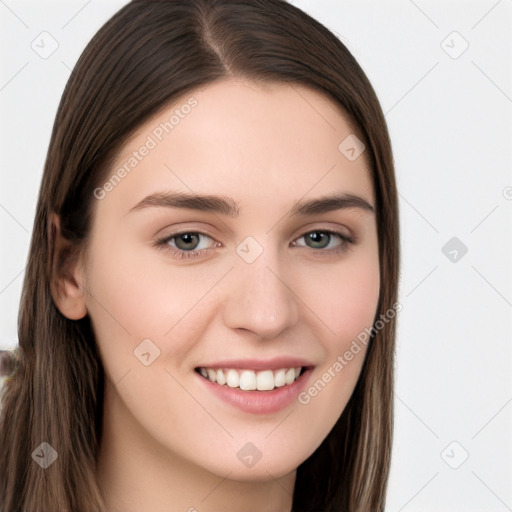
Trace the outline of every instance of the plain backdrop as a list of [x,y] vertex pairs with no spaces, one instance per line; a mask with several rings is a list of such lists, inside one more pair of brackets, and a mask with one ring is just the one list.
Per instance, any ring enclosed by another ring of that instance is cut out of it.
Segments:
[[[403,0],[395,1],[293,0],[294,4],[311,14],[338,35],[365,70],[378,95],[388,123],[393,144],[400,197],[402,267],[399,298],[403,307],[398,328],[395,435],[387,512],[452,511],[512,511],[512,274],[511,267],[512,193],[512,0],[452,1]],[[71,70],[84,47],[97,30],[126,1],[32,1],[0,0],[1,71],[0,87],[0,346],[11,347],[17,344],[17,312],[40,180],[56,109]]]

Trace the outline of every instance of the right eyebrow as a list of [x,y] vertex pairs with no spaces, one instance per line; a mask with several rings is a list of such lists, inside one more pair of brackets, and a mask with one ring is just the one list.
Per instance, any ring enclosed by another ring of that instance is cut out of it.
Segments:
[[130,209],[128,213],[139,210],[151,207],[183,208],[196,209],[194,210],[213,212],[235,217],[239,216],[239,206],[233,199],[228,197],[215,195],[203,195],[181,192],[158,192],[150,195],[146,197]]

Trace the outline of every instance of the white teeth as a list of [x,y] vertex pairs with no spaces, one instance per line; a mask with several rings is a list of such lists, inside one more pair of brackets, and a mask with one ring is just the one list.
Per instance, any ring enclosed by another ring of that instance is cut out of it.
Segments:
[[222,369],[221,369],[217,371],[216,378],[216,382],[221,385],[222,385],[226,384],[227,380]]
[[261,391],[271,390],[275,387],[274,380],[274,376],[272,370],[263,371],[259,372],[256,376],[256,388]]
[[286,369],[279,369],[274,375],[274,383],[275,387],[281,387],[285,385],[286,385],[286,381],[285,377],[286,373]]
[[295,372],[294,368],[291,368],[286,372],[285,377],[286,384],[291,384],[295,379]]
[[241,372],[239,384],[240,389],[245,390],[255,390],[256,388],[256,376],[254,372],[255,371],[252,371],[246,370]]
[[220,369],[200,368],[200,373],[207,379],[220,385],[226,385],[232,388],[238,388],[249,391],[251,390],[268,391],[272,390],[277,387],[282,387],[293,383],[299,376],[301,372],[301,367],[283,368],[275,371],[267,370],[257,372],[250,370]]
[[227,386],[232,387],[234,388],[239,386],[239,381],[240,383],[238,371],[231,369],[227,371]]

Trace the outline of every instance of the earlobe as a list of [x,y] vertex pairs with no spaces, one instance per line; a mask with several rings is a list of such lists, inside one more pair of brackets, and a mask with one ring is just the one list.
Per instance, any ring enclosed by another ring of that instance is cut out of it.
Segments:
[[83,282],[83,273],[79,261],[79,250],[61,235],[60,220],[56,214],[52,214],[49,223],[49,240],[50,244],[53,248],[53,253],[52,272],[50,286],[53,299],[56,306],[61,313],[70,320],[78,320],[84,318],[87,314],[87,310],[85,302]]

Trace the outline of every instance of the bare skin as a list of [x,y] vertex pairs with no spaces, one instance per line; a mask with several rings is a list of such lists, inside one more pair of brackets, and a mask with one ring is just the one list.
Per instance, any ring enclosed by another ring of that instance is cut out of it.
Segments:
[[[365,346],[337,372],[332,366],[365,328],[372,327],[380,288],[376,219],[374,211],[356,206],[300,215],[289,214],[294,203],[349,193],[375,206],[374,193],[365,154],[351,162],[337,147],[353,130],[340,110],[327,97],[306,88],[281,84],[260,84],[230,79],[188,94],[142,126],[119,153],[111,175],[152,137],[157,143],[116,186],[102,188],[94,202],[94,220],[89,243],[54,297],[61,312],[73,320],[90,315],[107,377],[98,479],[111,512],[226,512],[290,512],[297,467],[312,454],[329,433],[345,407],[357,381],[365,355]],[[296,400],[279,411],[267,414],[248,413],[226,402],[211,391],[195,369],[222,359],[269,359],[279,356],[301,356],[314,367],[305,390],[320,379],[329,382],[306,403]],[[238,216],[189,208],[154,206],[132,209],[149,194],[173,191],[230,198],[238,209]],[[196,106],[182,110],[178,123],[158,140],[153,131],[193,96]],[[250,468],[236,455],[249,442],[261,453],[261,459]],[[159,354],[147,367],[133,353],[146,338],[152,359],[158,348]],[[249,264],[236,249],[250,235],[246,253],[262,252]],[[189,236],[168,238],[178,232]]]

